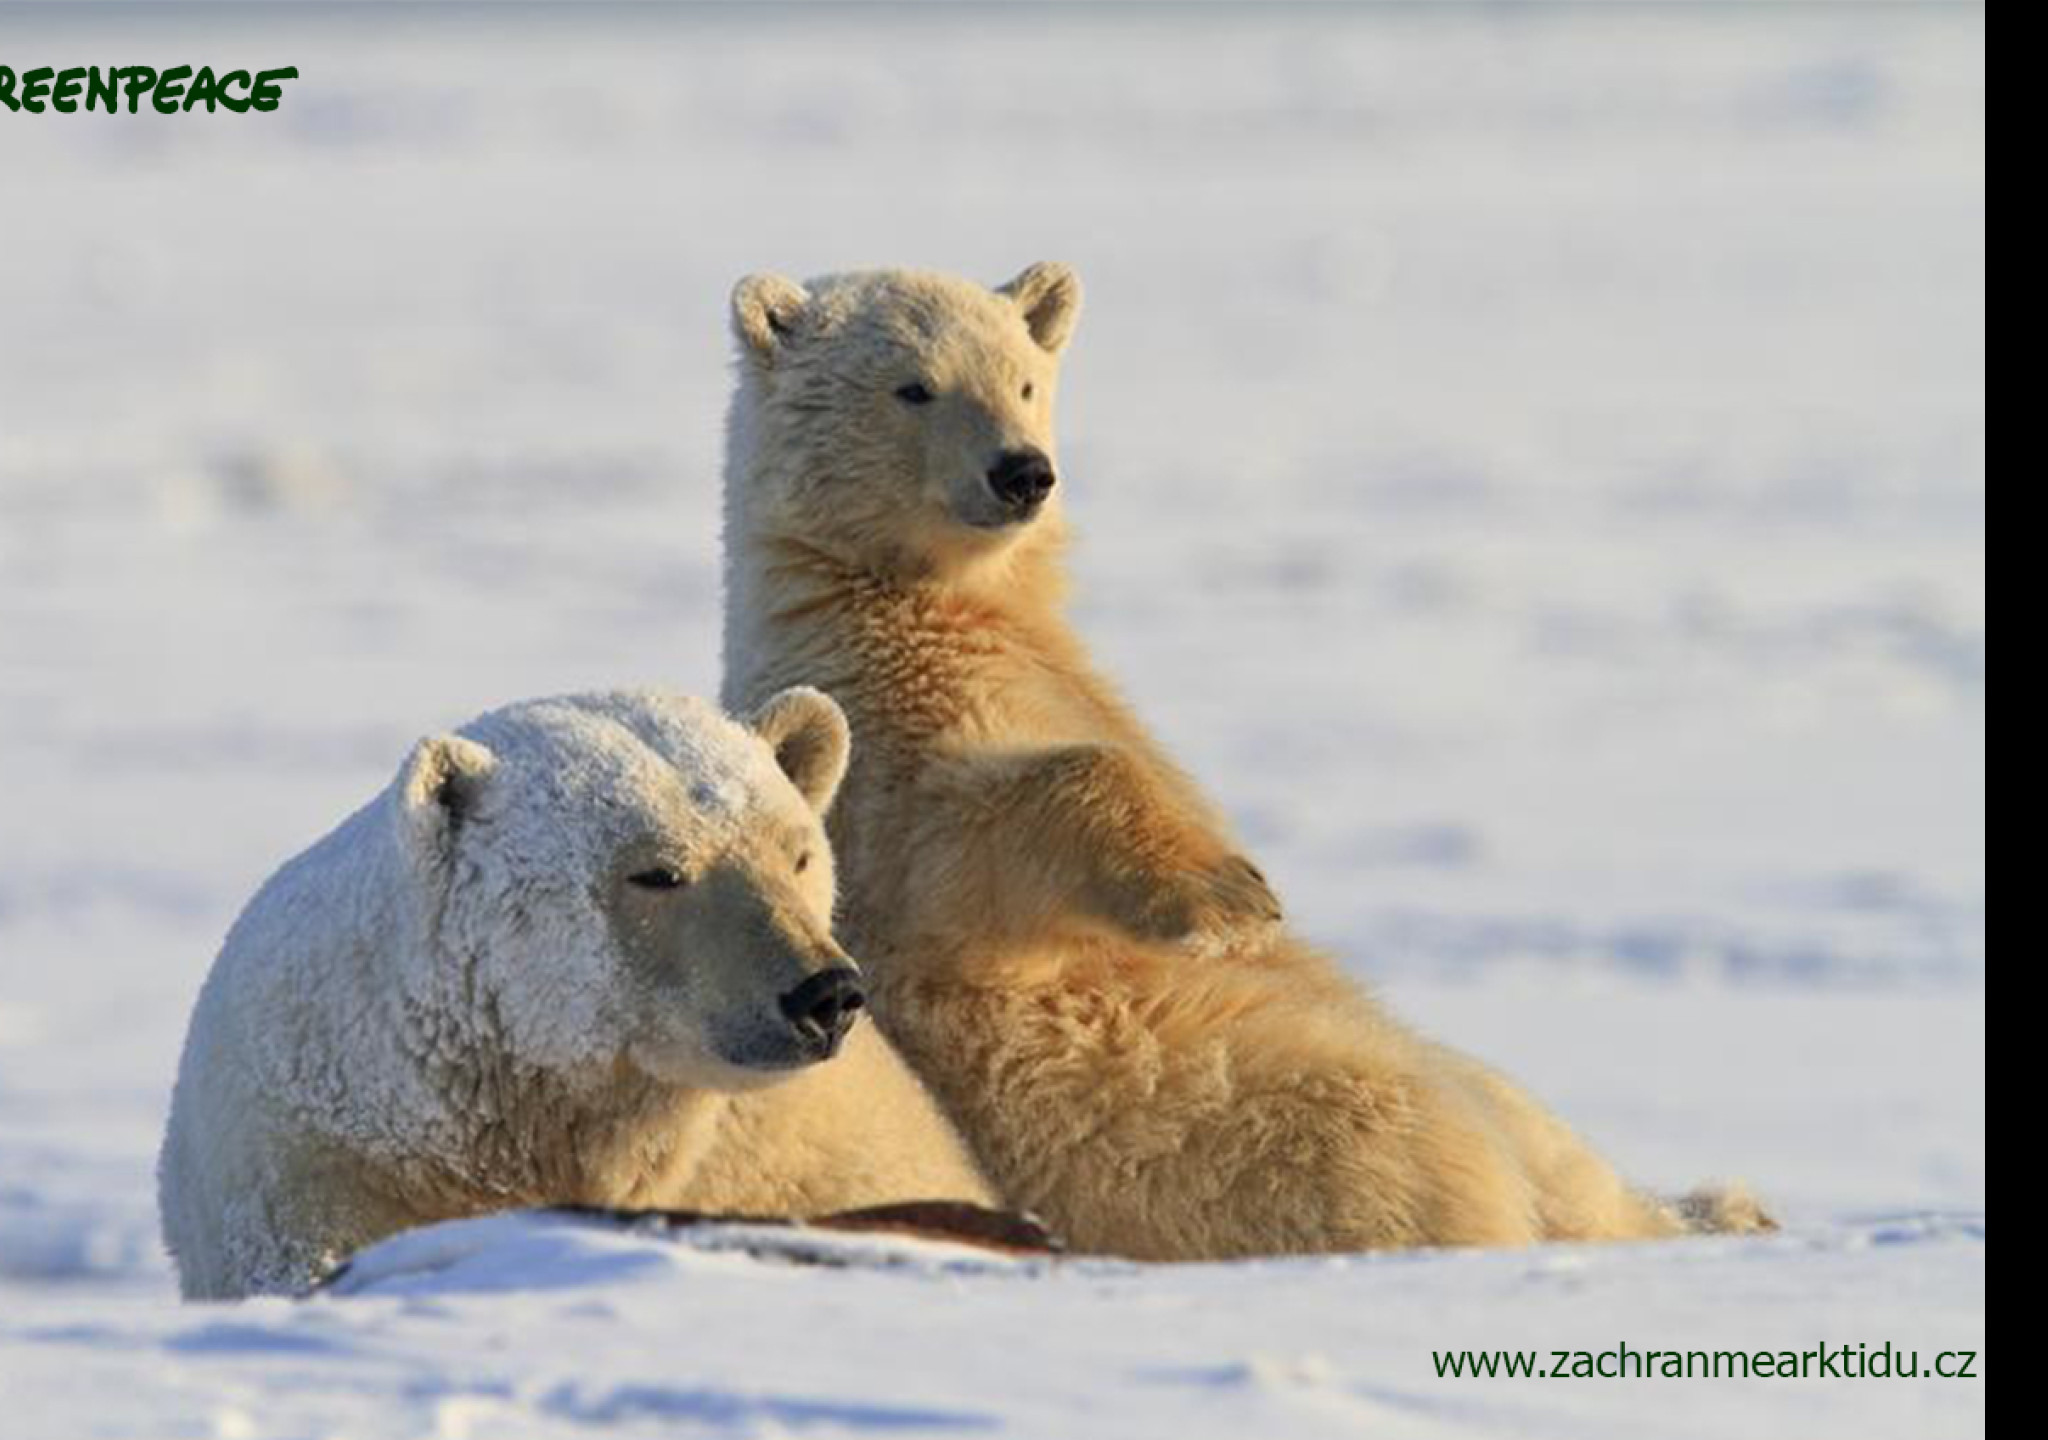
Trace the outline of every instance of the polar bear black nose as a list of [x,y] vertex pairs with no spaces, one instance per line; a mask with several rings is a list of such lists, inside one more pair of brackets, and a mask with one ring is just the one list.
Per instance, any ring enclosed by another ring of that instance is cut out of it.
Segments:
[[803,1038],[829,1054],[833,1053],[865,1003],[865,997],[856,972],[845,966],[833,966],[809,977],[780,997],[778,1006]]
[[1008,505],[1020,509],[1035,508],[1055,486],[1056,476],[1049,458],[1035,447],[1004,451],[986,475],[993,492]]

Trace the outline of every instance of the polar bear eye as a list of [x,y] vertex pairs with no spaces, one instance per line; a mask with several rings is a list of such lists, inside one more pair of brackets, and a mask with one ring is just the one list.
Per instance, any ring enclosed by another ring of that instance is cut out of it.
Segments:
[[686,883],[684,877],[676,870],[666,867],[658,867],[633,874],[628,877],[628,883],[636,887],[649,890],[666,891],[682,888]]
[[1021,398],[1027,402],[1033,399],[1035,394],[1035,386],[1032,382],[1026,381],[1021,388]]
[[932,402],[935,397],[931,389],[923,383],[913,382],[895,389],[894,395],[900,400],[911,405],[924,405]]
[[794,871],[798,874],[806,873],[811,861],[811,854],[808,850],[798,855],[794,863]]

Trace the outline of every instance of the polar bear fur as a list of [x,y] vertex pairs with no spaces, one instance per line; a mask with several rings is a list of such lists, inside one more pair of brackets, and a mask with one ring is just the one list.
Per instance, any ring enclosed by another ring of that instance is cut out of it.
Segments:
[[879,1022],[945,1104],[997,1186],[1081,1248],[1149,1259],[1653,1236],[1766,1224],[1742,1195],[1704,1192],[1672,1205],[1641,1195],[1511,1081],[1406,1029],[1283,924],[1280,904],[1205,795],[1162,752],[1089,658],[1064,617],[1060,492],[1008,502],[997,491],[1010,456],[1052,456],[1056,364],[1079,311],[1080,283],[1066,267],[1042,263],[997,290],[926,272],[875,271],[799,283],[770,275],[742,280],[732,297],[740,373],[728,430],[726,701],[744,706],[799,681],[830,690],[847,709],[855,737],[853,768],[830,825],[843,875],[842,930],[865,958]]
[[872,1026],[856,1026],[828,1064],[834,1036],[799,1032],[779,1001],[807,976],[849,963],[829,932],[835,873],[821,823],[847,764],[845,719],[829,699],[801,688],[773,697],[743,726],[702,701],[650,693],[592,694],[513,705],[418,745],[385,792],[269,879],[233,927],[196,1003],[158,1169],[163,1230],[188,1297],[302,1291],[361,1245],[416,1224],[514,1207],[569,1203],[799,1216],[921,1197],[992,1202],[990,1190],[927,1094]]

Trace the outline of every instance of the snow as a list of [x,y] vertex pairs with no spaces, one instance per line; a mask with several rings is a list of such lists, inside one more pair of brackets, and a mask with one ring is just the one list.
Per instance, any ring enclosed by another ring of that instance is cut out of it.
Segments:
[[1833,1433],[1850,1410],[1871,1436],[1955,1435],[1982,1426],[1982,1383],[1963,1380],[1438,1380],[1429,1350],[1454,1347],[1610,1350],[1619,1343],[1755,1350],[1866,1343],[1983,1350],[1981,1217],[1848,1221],[1749,1242],[1321,1259],[1153,1269],[1113,1261],[963,1261],[940,1246],[867,1242],[867,1265],[799,1266],[544,1217],[500,1216],[409,1235],[370,1253],[380,1272],[350,1297],[208,1309],[95,1305],[61,1294],[9,1329],[21,1365],[13,1403],[67,1412],[88,1391],[100,1433],[570,1435],[613,1424],[633,1433],[782,1434],[1254,1435],[1651,1434],[1674,1436]]
[[[0,1389],[12,1434],[159,1436],[709,1434],[1920,1436],[1982,1429],[1981,1380],[1438,1380],[1433,1348],[1983,1347],[1985,1177],[1984,30],[1973,8],[1494,8],[1276,12],[394,12],[375,30],[330,12],[14,12],[4,59],[290,62],[304,72],[272,116],[1,118],[0,361]],[[1056,256],[1090,287],[1061,398],[1082,627],[1151,720],[1236,817],[1297,918],[1423,1027],[1510,1070],[1650,1184],[1744,1177],[1788,1223],[1757,1241],[1143,1269],[1100,1260],[978,1262],[905,1242],[826,1269],[520,1217],[406,1238],[446,1258],[314,1303],[181,1308],[156,1243],[151,1167],[188,1007],[229,919],[266,873],[390,779],[413,739],[519,696],[624,685],[717,689],[717,460],[727,373],[723,296],[740,273],[916,262],[998,279]]]

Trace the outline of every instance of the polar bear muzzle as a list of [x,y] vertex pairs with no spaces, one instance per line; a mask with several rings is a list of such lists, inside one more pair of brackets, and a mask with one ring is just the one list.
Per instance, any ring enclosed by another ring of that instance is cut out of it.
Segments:
[[1034,445],[1004,451],[989,469],[986,478],[990,489],[1006,508],[1011,519],[1022,520],[1035,514],[1056,485],[1056,475],[1049,457]]
[[[609,925],[633,983],[638,1011],[649,1031],[645,1053],[663,1057],[656,1067],[693,1083],[732,1082],[735,1072],[774,1072],[816,1063],[834,1055],[866,1002],[857,970],[795,886],[765,874],[765,867],[731,856],[674,886],[650,887],[639,882],[647,866],[637,857],[626,861],[608,896]],[[681,1073],[700,1065],[707,1069],[701,1077]]]
[[778,1005],[805,1047],[815,1051],[820,1059],[834,1055],[866,1001],[857,973],[851,967],[834,965],[811,976],[780,997]]

